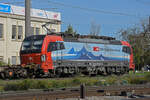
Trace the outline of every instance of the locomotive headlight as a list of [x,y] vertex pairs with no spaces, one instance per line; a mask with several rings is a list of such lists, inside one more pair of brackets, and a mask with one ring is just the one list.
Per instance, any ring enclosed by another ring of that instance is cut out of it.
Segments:
[[46,55],[42,55],[41,57],[41,61],[44,62],[46,61]]

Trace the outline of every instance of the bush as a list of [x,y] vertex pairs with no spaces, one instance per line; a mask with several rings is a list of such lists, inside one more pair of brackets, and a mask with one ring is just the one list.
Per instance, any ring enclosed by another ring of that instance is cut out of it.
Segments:
[[24,80],[18,84],[19,90],[28,90],[31,86],[32,88],[32,83],[34,82],[28,79],[27,79],[25,80]]
[[4,91],[4,86],[0,86],[0,92],[3,91]]
[[147,78],[141,77],[130,77],[128,80],[129,83],[132,84],[144,84],[148,82],[149,81],[145,79]]
[[18,85],[15,83],[11,83],[13,84],[6,84],[4,88],[5,91],[15,91],[19,90]]
[[106,78],[106,83],[109,85],[115,84],[118,80],[117,76],[111,76]]
[[147,73],[144,78],[149,82],[150,82],[150,73]]
[[73,87],[75,85],[76,86],[81,84],[81,80],[78,78],[74,78],[71,83],[72,83]]
[[27,79],[20,82],[16,83],[9,83],[4,86],[4,90],[7,91],[14,90],[12,91],[22,90],[35,89],[44,89],[48,88],[48,83],[44,81],[34,80]]
[[37,81],[35,87],[36,85],[36,89],[47,89],[48,88],[48,84],[44,81]]
[[2,66],[7,65],[7,64],[1,61],[0,62],[0,66]]
[[72,85],[72,80],[63,80],[61,83],[61,87],[71,87]]
[[60,87],[58,82],[54,81],[53,80],[51,84],[52,88],[59,88]]

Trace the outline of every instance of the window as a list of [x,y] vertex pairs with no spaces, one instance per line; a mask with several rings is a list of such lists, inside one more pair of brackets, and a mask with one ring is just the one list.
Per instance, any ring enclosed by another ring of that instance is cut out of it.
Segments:
[[12,25],[12,39],[22,39],[23,33],[23,27],[21,26]]
[[34,40],[33,43],[32,49],[41,50],[43,42],[43,40]]
[[41,52],[42,44],[43,44],[43,40],[29,40],[31,41],[27,40],[29,41],[23,41],[21,50],[26,51],[27,50],[31,50],[35,52]]
[[50,42],[48,46],[47,52],[55,51],[65,49],[63,42]]
[[40,28],[36,28],[36,35],[39,35],[40,33]]
[[3,38],[3,24],[0,24],[0,38]]
[[30,50],[31,48],[32,41],[24,41],[22,44],[22,50]]
[[22,26],[18,26],[18,39],[22,39],[23,33],[23,27]]
[[3,56],[0,56],[0,61],[3,61]]
[[16,65],[16,60],[17,60],[16,56],[12,56],[12,60],[11,64],[14,65]]
[[31,27],[31,34],[29,35],[34,35],[34,27]]
[[16,65],[20,64],[20,57],[18,56],[12,56],[11,63],[12,65]]
[[12,25],[12,39],[16,39],[16,25]]
[[131,54],[131,50],[130,47],[124,46],[122,51],[126,53]]
[[22,44],[22,45],[20,53],[23,54],[36,53],[41,53],[42,45],[43,45],[43,41],[45,37],[45,35],[36,35],[38,36],[35,35],[30,37],[25,38]]

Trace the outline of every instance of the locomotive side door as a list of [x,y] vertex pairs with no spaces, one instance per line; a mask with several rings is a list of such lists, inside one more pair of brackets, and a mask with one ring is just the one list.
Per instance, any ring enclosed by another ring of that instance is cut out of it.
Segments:
[[46,55],[47,62],[46,60],[48,67],[49,65],[49,69],[54,69],[53,66],[54,66],[53,63],[52,55],[55,50],[55,48],[56,48],[54,44],[55,44],[55,42],[51,42],[51,40],[48,44],[47,51],[47,57]]
[[56,45],[56,52],[55,50],[56,60],[57,66],[61,65],[59,64],[62,63],[63,57],[63,49],[65,49],[64,44],[62,41],[57,41],[55,45]]
[[62,54],[64,47],[63,42],[61,41],[58,41],[54,42],[50,42],[48,46],[48,50],[46,51],[50,54],[48,54],[50,58],[48,59],[50,60],[47,59],[49,63],[52,63],[50,64],[54,67],[58,66],[59,63],[61,63],[62,57],[63,54]]

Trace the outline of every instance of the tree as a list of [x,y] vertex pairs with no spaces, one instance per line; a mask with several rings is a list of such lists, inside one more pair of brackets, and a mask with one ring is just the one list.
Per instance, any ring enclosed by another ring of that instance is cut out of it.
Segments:
[[65,34],[70,34],[74,35],[78,33],[72,29],[74,28],[69,24],[67,30],[66,29]]
[[136,66],[136,69],[140,69],[145,65],[150,64],[149,60],[150,58],[150,53],[149,55],[150,47],[149,49],[150,38],[149,27],[148,23],[144,22],[143,22],[138,26],[126,29],[119,30],[121,31],[119,32],[122,39],[129,42],[131,45],[133,49],[134,57],[134,62]]

